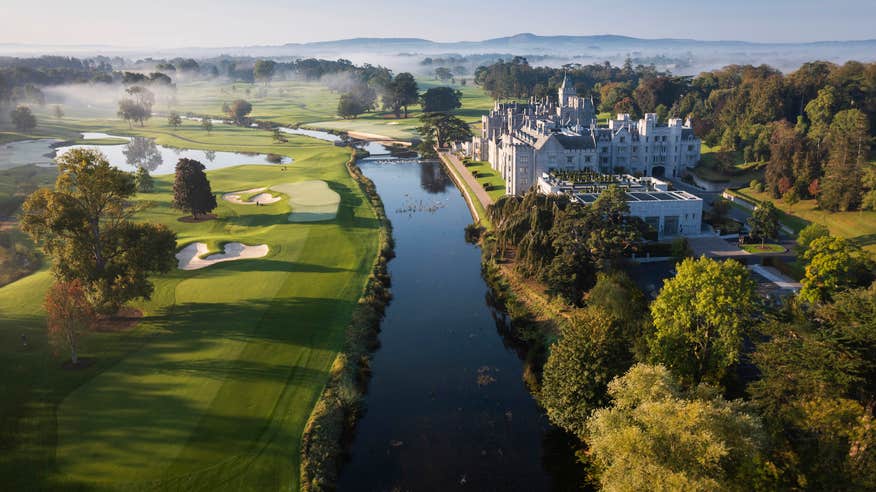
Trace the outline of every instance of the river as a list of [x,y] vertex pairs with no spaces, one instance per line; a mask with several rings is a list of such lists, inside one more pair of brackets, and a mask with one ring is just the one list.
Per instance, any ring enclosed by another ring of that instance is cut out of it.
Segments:
[[[480,250],[464,241],[464,227],[472,221],[465,202],[440,163],[376,158],[358,162],[364,173],[374,181],[393,226],[397,257],[389,263],[394,298],[387,310],[380,336],[381,347],[373,357],[372,376],[365,400],[366,410],[356,429],[348,461],[343,467],[339,484],[340,491],[425,490],[574,490],[554,468],[571,459],[571,452],[559,432],[552,428],[523,383],[521,357],[502,335],[504,316],[488,305],[488,288],[480,274]],[[546,459],[546,452],[556,446],[556,455]]]

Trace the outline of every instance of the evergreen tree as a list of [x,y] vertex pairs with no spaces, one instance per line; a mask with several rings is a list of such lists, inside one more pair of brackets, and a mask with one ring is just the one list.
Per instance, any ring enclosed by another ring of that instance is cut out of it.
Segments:
[[173,190],[174,194],[173,201],[173,207],[191,213],[194,220],[198,215],[207,214],[217,207],[216,197],[212,192],[210,184],[204,171],[206,166],[195,160],[183,158],[176,164],[175,179]]

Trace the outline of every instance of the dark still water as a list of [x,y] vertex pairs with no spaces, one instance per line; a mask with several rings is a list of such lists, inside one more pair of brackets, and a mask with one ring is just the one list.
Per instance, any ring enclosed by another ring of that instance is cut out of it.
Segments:
[[439,163],[368,161],[359,162],[365,174],[375,182],[394,227],[397,257],[389,263],[394,298],[388,308],[380,336],[381,347],[374,356],[364,418],[358,423],[349,460],[342,470],[339,486],[340,491],[443,491],[450,490],[507,491],[574,490],[553,467],[572,458],[563,437],[550,426],[522,381],[522,360],[505,340],[486,299],[488,289],[480,274],[480,250],[464,241],[464,226],[472,221],[464,200]]

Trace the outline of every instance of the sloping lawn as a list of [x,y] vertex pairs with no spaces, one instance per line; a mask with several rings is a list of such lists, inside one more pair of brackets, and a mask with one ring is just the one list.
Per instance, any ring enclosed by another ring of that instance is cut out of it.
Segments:
[[782,213],[780,217],[781,222],[797,232],[810,223],[819,223],[826,226],[832,234],[852,240],[864,248],[872,252],[876,252],[876,211],[831,212],[818,209],[816,200],[802,200],[792,206],[780,199],[773,199],[766,193],[759,193],[749,188],[738,189],[739,194],[756,201],[771,200]]
[[[66,489],[297,490],[300,437],[304,424],[328,377],[328,371],[344,337],[344,332],[376,254],[378,223],[368,203],[344,167],[349,151],[313,139],[293,138],[284,145],[272,144],[269,132],[235,128],[216,130],[209,136],[193,126],[170,132],[158,124],[133,132],[158,138],[159,143],[197,148],[264,152],[266,148],[295,158],[285,173],[280,166],[243,166],[208,172],[215,194],[303,180],[324,179],[342,198],[337,219],[312,223],[289,223],[290,207],[285,200],[266,206],[233,205],[219,198],[218,220],[191,224],[179,222],[180,212],[170,208],[172,177],[156,178],[156,191],[139,197],[155,203],[141,218],[166,224],[178,232],[180,245],[193,241],[269,244],[270,250],[266,258],[222,263],[197,271],[175,271],[155,279],[153,299],[133,304],[144,312],[144,319],[131,331],[94,334],[86,339],[82,356],[95,359],[95,366],[74,371],[61,369],[64,351],[55,356],[46,342],[42,298],[52,278],[46,270],[0,288],[0,391],[0,447],[0,472],[7,490]],[[93,124],[113,131],[115,122]],[[25,334],[31,347],[22,348],[20,335]]]

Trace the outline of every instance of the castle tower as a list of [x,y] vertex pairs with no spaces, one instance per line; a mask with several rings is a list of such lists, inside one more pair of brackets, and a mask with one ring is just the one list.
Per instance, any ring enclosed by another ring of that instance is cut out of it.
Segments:
[[559,107],[568,107],[570,98],[573,98],[577,96],[575,88],[572,82],[567,73],[564,76],[563,82],[558,90],[558,99]]

